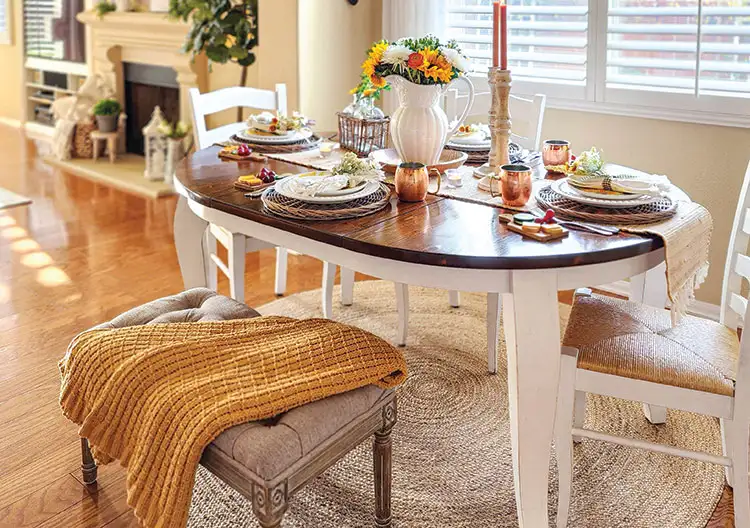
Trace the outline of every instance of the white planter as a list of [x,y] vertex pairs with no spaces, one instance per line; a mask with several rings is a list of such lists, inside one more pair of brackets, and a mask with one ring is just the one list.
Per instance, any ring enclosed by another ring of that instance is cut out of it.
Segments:
[[[394,145],[402,161],[417,162],[432,166],[438,162],[445,144],[449,136],[453,135],[469,113],[474,100],[474,86],[464,75],[445,85],[417,85],[399,76],[390,76],[386,79],[394,87],[399,99],[399,106],[391,117],[390,131]],[[463,113],[454,127],[450,128],[447,116],[442,107],[442,97],[450,86],[457,80],[463,80],[469,87],[469,101]]]
[[167,156],[164,171],[164,182],[171,185],[173,181],[176,168],[178,164],[185,156],[184,142],[183,139],[167,139]]

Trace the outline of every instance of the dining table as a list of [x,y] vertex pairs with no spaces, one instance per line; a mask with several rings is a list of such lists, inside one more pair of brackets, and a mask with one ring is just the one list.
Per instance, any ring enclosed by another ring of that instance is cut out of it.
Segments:
[[509,407],[516,504],[520,528],[548,528],[548,484],[560,365],[560,328],[558,291],[600,285],[631,278],[631,298],[664,307],[666,298],[664,271],[665,251],[661,238],[621,233],[611,236],[571,230],[569,237],[545,244],[524,238],[499,221],[502,208],[428,194],[423,202],[405,203],[393,195],[387,207],[369,216],[345,220],[309,221],[286,219],[266,211],[260,199],[251,199],[233,185],[239,176],[258,172],[265,164],[278,174],[307,172],[308,168],[278,160],[263,162],[224,162],[217,155],[220,147],[209,147],[189,155],[177,169],[174,184],[180,196],[174,219],[174,237],[185,288],[207,286],[206,254],[203,239],[209,223],[249,237],[262,245],[281,247],[397,284],[396,291],[404,291],[403,284],[457,291],[498,293],[502,296],[503,327],[507,350]]

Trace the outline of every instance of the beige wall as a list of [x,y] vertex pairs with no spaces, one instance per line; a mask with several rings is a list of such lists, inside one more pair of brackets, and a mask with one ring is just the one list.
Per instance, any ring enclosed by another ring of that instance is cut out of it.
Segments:
[[548,110],[544,118],[543,138],[558,138],[571,140],[574,152],[595,146],[603,150],[607,160],[654,173],[664,174],[710,211],[714,220],[714,231],[711,248],[711,266],[708,279],[697,293],[698,300],[719,304],[721,295],[720,291],[728,241],[740,186],[750,157],[750,130],[735,128],[559,110]]
[[22,24],[22,0],[10,0],[13,16],[13,45],[0,44],[0,66],[2,73],[0,77],[0,119],[21,120],[23,116],[22,100],[22,84],[21,77],[23,65],[23,45],[20,37]]
[[335,130],[337,126],[336,112],[341,110],[352,100],[348,91],[359,83],[360,67],[371,44],[381,38],[382,14],[382,0],[364,0],[354,7],[343,0],[299,0],[299,39],[300,105],[301,111],[317,121],[319,130]]

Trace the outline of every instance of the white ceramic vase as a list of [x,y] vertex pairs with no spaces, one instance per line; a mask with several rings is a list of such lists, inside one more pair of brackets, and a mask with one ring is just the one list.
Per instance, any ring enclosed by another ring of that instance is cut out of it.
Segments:
[[167,155],[164,167],[164,182],[171,185],[172,184],[176,168],[179,163],[185,156],[184,142],[183,139],[175,139],[169,138],[167,141]]
[[[447,85],[417,85],[400,76],[391,75],[386,80],[394,87],[399,99],[399,106],[391,117],[390,130],[394,145],[402,161],[407,162],[418,162],[429,166],[437,163],[447,140],[463,122],[469,113],[474,101],[474,86],[466,76],[459,77]],[[442,107],[442,98],[446,91],[457,81],[466,82],[469,90],[469,98],[466,108],[452,128],[449,123],[447,115]]]

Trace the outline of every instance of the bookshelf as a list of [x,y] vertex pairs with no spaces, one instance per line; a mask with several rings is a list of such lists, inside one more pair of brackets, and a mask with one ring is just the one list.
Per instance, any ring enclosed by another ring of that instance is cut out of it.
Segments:
[[85,81],[88,74],[88,67],[84,64],[28,57],[25,64],[24,91],[26,106],[26,116],[25,120],[27,124],[33,123],[35,129],[49,128],[50,133],[54,125],[54,119],[51,112],[51,104],[58,99],[72,95],[76,92]]

